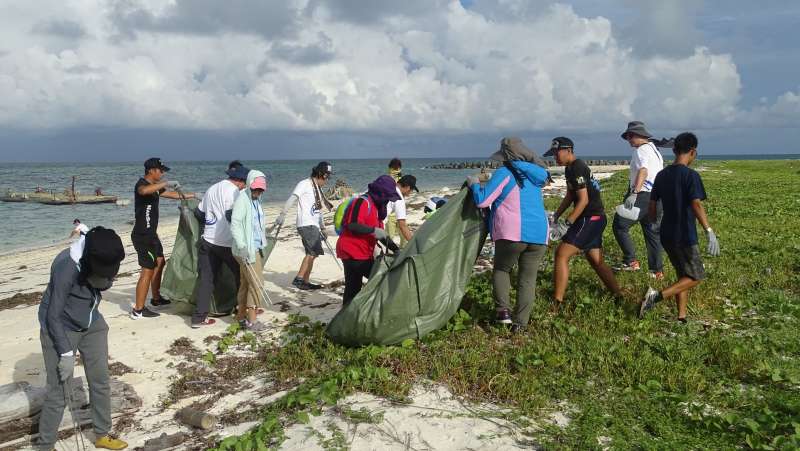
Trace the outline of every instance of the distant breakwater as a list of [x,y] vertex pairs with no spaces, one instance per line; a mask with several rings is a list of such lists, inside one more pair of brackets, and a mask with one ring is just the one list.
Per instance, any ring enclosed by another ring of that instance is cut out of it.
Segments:
[[[475,169],[496,169],[502,164],[499,162],[491,160],[485,161],[452,162],[435,164],[423,167],[426,169],[450,169],[454,170]],[[590,166],[625,166],[629,165],[629,160],[582,160]],[[556,165],[555,161],[545,160],[548,167],[552,167]]]

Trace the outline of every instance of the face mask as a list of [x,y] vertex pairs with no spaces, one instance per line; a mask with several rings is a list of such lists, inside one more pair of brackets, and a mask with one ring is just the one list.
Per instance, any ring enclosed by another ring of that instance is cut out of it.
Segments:
[[89,285],[96,289],[100,291],[104,291],[110,288],[113,283],[113,279],[109,279],[95,274],[92,274],[87,277],[87,281]]

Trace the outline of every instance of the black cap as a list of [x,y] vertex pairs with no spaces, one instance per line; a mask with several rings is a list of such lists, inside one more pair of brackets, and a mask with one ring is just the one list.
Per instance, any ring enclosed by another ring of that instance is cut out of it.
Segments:
[[230,178],[246,181],[250,170],[249,168],[240,165],[240,166],[233,168],[229,169],[226,173]]
[[402,185],[406,186],[411,187],[414,191],[419,192],[419,190],[416,185],[417,181],[416,177],[412,175],[403,175],[397,182],[398,185]]
[[86,235],[83,259],[87,259],[91,273],[108,279],[112,279],[118,274],[121,262],[125,256],[124,248],[120,238],[113,230],[98,226],[90,230]]
[[163,172],[167,172],[171,169],[162,163],[161,159],[156,157],[152,157],[154,158],[150,158],[144,162],[145,171],[156,168],[162,170]]
[[569,138],[565,137],[557,137],[552,140],[550,149],[543,155],[545,157],[554,156],[557,151],[561,149],[568,148],[573,149],[574,147],[573,141]]
[[332,166],[329,162],[325,161],[321,161],[313,168],[312,173],[313,176],[318,177],[328,176],[332,174]]

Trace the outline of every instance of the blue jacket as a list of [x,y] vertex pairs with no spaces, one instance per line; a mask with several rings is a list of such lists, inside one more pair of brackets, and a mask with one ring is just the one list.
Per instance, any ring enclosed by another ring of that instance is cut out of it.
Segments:
[[493,241],[504,240],[534,244],[548,244],[548,222],[542,198],[542,188],[547,182],[548,172],[540,166],[524,161],[513,161],[512,164],[522,176],[522,188],[518,185],[513,173],[504,166],[497,169],[485,186],[474,184],[470,187],[476,204],[480,208],[490,207],[489,228]]

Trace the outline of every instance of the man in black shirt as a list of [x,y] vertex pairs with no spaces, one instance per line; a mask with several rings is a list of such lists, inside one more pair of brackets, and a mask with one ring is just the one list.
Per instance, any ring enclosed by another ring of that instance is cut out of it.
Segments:
[[[552,142],[550,150],[544,156],[554,156],[557,164],[565,166],[565,176],[567,184],[567,193],[554,215],[551,239],[561,239],[561,243],[556,250],[554,278],[554,299],[553,310],[557,311],[561,308],[569,277],[569,260],[579,253],[583,252],[587,260],[609,290],[617,297],[621,297],[621,291],[611,269],[604,261],[602,250],[602,235],[607,223],[600,192],[600,184],[593,178],[590,168],[581,160],[576,158],[573,152],[573,141],[565,137],[556,137]],[[573,204],[573,208],[566,220],[559,221],[560,216],[568,209]]]
[[[145,306],[148,289],[152,291],[151,304],[155,307],[168,305],[171,301],[161,297],[160,292],[161,275],[164,264],[164,258],[163,249],[157,231],[159,216],[159,198],[181,199],[181,194],[177,191],[181,186],[175,181],[168,182],[162,179],[163,175],[170,170],[159,158],[151,158],[144,162],[145,174],[136,184],[134,192],[135,202],[135,223],[131,236],[131,240],[138,255],[138,259],[141,270],[136,289],[135,305],[130,314],[131,319],[137,319],[160,316]],[[187,193],[184,197],[193,198],[195,194]]]

